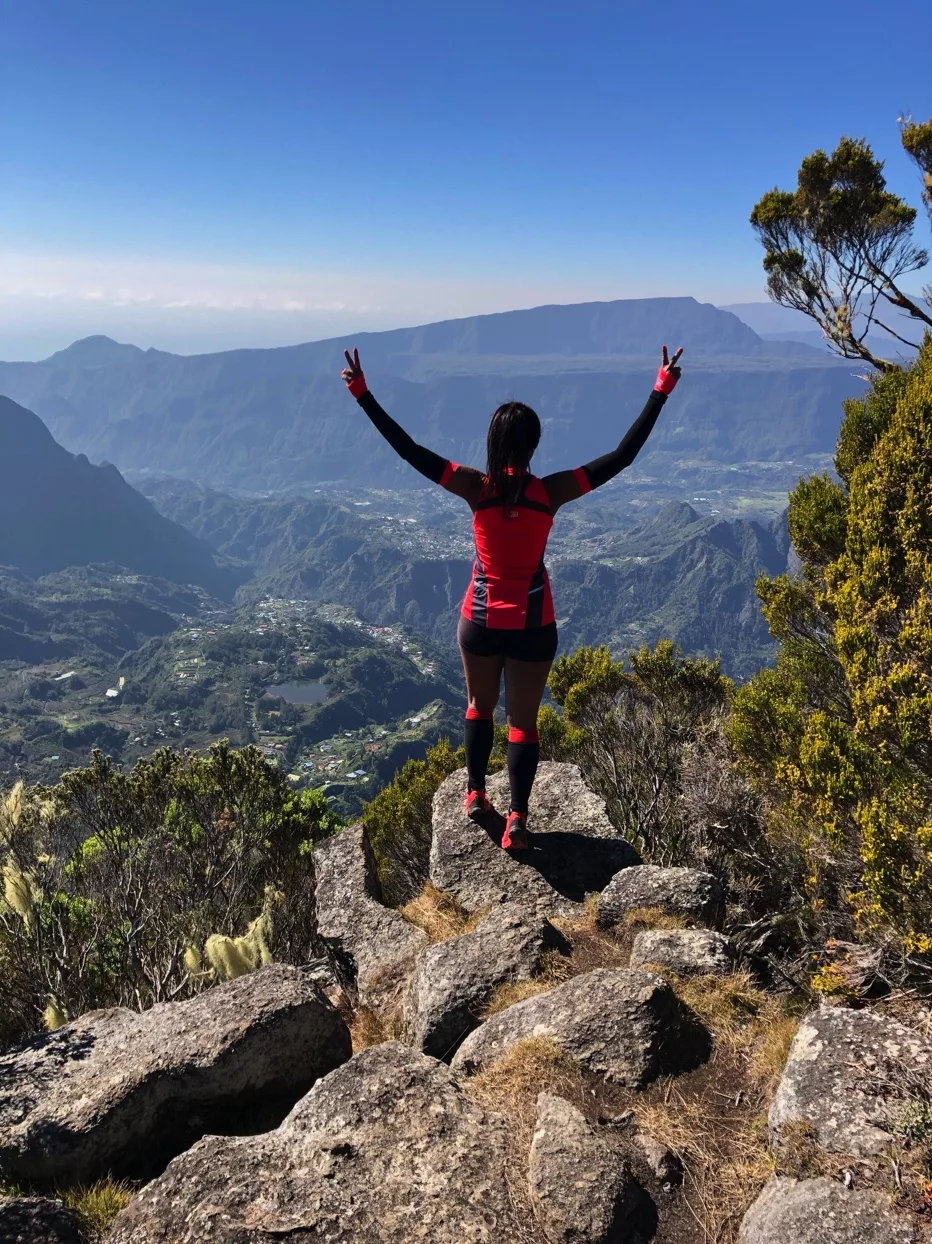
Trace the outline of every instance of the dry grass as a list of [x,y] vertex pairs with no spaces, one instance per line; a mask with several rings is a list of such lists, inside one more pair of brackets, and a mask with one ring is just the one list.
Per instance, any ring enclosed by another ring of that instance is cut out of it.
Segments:
[[486,913],[483,911],[470,916],[454,897],[439,890],[428,882],[420,894],[398,909],[403,918],[420,928],[426,933],[431,944],[449,940],[474,929]]
[[103,1239],[117,1215],[132,1199],[134,1189],[128,1184],[111,1180],[103,1180],[86,1187],[77,1187],[58,1194],[65,1204],[76,1211],[92,1240]]
[[524,1153],[529,1148],[536,1118],[536,1102],[538,1094],[544,1091],[577,1100],[583,1090],[583,1080],[579,1065],[564,1053],[555,1040],[545,1037],[529,1037],[515,1043],[500,1059],[465,1082],[465,1092],[486,1109],[505,1115],[509,1119],[518,1151]]
[[671,1082],[660,1100],[635,1106],[638,1126],[675,1152],[683,1163],[684,1173],[683,1197],[704,1238],[716,1244],[733,1244],[745,1210],[771,1175],[772,1168],[760,1115],[754,1113],[759,1101],[743,1109],[715,1089],[695,1096],[681,1090]]
[[357,1007],[349,1023],[353,1054],[359,1053],[361,1050],[390,1041],[398,1039],[402,1032],[402,1022],[400,1011],[396,1010],[388,1013],[381,1013],[365,1007]]
[[49,1195],[77,1213],[88,1239],[95,1244],[103,1239],[117,1215],[132,1199],[135,1189],[128,1183],[107,1179],[85,1186],[80,1185],[69,1189],[56,1189],[51,1192],[41,1192],[28,1186],[0,1180],[0,1195],[14,1198],[41,1195]]
[[541,957],[539,975],[530,980],[516,980],[507,982],[497,988],[488,1002],[482,1009],[480,1016],[483,1021],[517,1003],[544,993],[574,974],[570,957],[562,954],[556,950],[547,950]]
[[637,908],[625,914],[623,924],[626,928],[635,932],[651,929],[682,929],[687,927],[686,920],[682,917],[670,914],[659,908]]

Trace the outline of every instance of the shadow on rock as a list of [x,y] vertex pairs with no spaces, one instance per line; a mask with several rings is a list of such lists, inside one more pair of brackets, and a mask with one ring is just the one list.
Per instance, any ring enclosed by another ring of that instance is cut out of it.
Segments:
[[[507,852],[508,857],[517,864],[536,871],[557,894],[572,902],[582,903],[588,895],[603,890],[619,870],[641,863],[640,858],[632,846],[620,838],[602,838],[578,832],[554,830],[543,833],[529,832],[530,849]],[[506,823],[502,815],[494,810],[476,822],[499,850]]]

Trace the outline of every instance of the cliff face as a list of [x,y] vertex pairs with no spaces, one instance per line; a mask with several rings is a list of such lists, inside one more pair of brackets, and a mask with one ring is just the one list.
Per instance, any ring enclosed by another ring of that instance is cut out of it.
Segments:
[[39,417],[5,397],[0,397],[0,564],[14,566],[33,576],[88,563],[113,563],[131,572],[162,577],[177,583],[194,583],[219,596],[231,596],[238,579],[217,565],[209,547],[160,513],[125,481],[113,465],[94,466],[82,455],[73,455],[56,442]]

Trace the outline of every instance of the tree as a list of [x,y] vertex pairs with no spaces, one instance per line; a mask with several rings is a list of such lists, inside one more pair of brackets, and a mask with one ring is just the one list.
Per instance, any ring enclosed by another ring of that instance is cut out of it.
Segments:
[[[820,149],[802,161],[795,192],[773,188],[755,206],[749,219],[765,250],[764,264],[770,297],[781,305],[803,312],[819,324],[830,347],[843,357],[861,359],[879,370],[890,370],[897,365],[875,354],[866,339],[875,325],[901,344],[916,346],[891,326],[889,312],[905,313],[921,325],[932,326],[932,315],[902,291],[900,278],[926,265],[928,253],[913,243],[912,236],[917,210],[887,190],[882,165],[866,141],[843,137],[830,156]],[[902,132],[904,146],[928,176],[932,136],[932,122],[923,126],[907,123]]]
[[748,772],[770,803],[772,832],[794,839],[806,858],[806,886],[811,904],[830,922],[899,945],[906,955],[932,955],[932,409],[932,339],[928,336],[913,367],[877,374],[864,398],[848,401],[836,453],[837,482],[824,477],[801,481],[790,499],[790,533],[803,565],[802,576],[759,582],[770,629],[782,645],[775,670],[764,671],[736,693],[730,733]]
[[0,808],[0,861],[5,895],[0,904],[0,1037],[24,1036],[35,1029],[49,1001],[71,1018],[95,1007],[121,1004],[139,1008],[191,993],[210,979],[191,970],[210,936],[244,937],[261,915],[271,955],[284,962],[305,962],[314,936],[313,845],[340,825],[318,791],[297,793],[255,747],[237,751],[220,742],[205,755],[160,749],[125,774],[98,751],[87,768],[66,774],[55,788],[17,786]]

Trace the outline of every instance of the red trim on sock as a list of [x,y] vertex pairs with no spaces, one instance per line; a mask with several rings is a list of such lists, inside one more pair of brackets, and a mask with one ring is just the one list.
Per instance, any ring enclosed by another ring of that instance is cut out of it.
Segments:
[[510,727],[508,737],[508,743],[525,744],[535,744],[539,743],[539,733],[536,729],[525,731]]
[[465,715],[466,720],[493,720],[493,711],[481,712],[474,708],[471,704],[467,709]]

